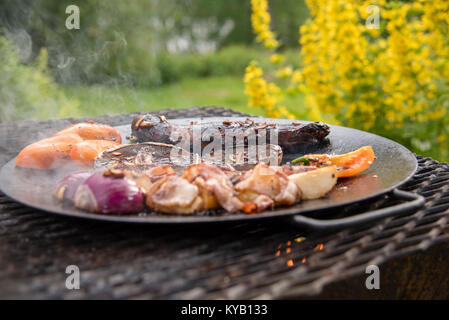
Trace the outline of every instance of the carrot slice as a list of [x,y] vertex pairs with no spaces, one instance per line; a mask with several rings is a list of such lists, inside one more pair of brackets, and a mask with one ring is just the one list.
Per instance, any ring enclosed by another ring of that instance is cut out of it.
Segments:
[[27,146],[20,152],[16,159],[16,166],[37,169],[52,169],[59,166],[63,163],[70,159],[70,153],[74,145],[82,141],[82,138],[77,135],[71,134],[67,134],[69,135],[57,136],[41,140]]
[[114,128],[110,126],[98,123],[92,122],[82,122],[68,127],[54,134],[54,136],[64,135],[71,134],[75,134],[79,135],[82,139],[87,140],[107,140],[114,141],[121,144],[121,137],[119,132]]
[[292,161],[292,163],[303,163],[303,165],[310,165],[319,167],[325,165],[335,165],[337,168],[337,176],[340,178],[354,176],[364,171],[371,166],[375,159],[375,155],[371,146],[365,146],[352,152],[340,155],[316,154],[309,154],[298,158]]
[[73,147],[70,153],[70,158],[75,161],[78,161],[86,165],[91,165],[94,161],[98,154],[106,150],[119,145],[119,143],[113,141],[103,140],[84,140],[86,141],[79,142]]
[[358,174],[364,171],[369,168],[375,159],[375,155],[373,150],[371,146],[365,146],[361,148],[352,152],[340,155],[330,156],[329,160],[332,164],[337,166],[337,175],[339,178],[346,177],[350,177]]

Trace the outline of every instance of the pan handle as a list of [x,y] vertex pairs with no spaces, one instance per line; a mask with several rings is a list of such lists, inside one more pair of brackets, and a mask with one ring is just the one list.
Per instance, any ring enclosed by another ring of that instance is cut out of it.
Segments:
[[400,213],[411,212],[422,207],[426,200],[421,195],[396,189],[391,192],[397,199],[408,201],[393,206],[372,211],[348,217],[336,219],[316,219],[299,215],[293,216],[291,222],[295,225],[303,227],[306,227],[317,230],[337,229],[347,227],[351,227],[357,225],[362,224],[383,218],[396,215]]

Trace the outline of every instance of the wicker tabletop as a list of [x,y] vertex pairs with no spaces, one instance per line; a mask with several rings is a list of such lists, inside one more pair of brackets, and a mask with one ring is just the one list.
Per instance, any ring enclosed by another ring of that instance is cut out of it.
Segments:
[[[422,194],[426,199],[426,205],[418,211],[384,219],[366,226],[325,233],[301,230],[283,221],[202,226],[169,226],[133,225],[88,221],[53,215],[20,205],[0,193],[0,298],[69,299],[112,298],[175,299],[318,298],[449,298],[449,285],[446,276],[449,233],[449,165],[428,158],[418,157],[419,166],[417,174],[400,189]],[[82,119],[39,121],[0,124],[0,165],[4,164],[16,155],[21,148],[38,138],[46,136]],[[208,116],[235,116],[243,114],[228,109],[213,107],[195,107],[188,109],[167,109],[156,112],[169,118]],[[393,205],[396,200],[387,195],[342,210],[337,215],[350,215]],[[381,290],[368,290],[365,286],[365,267],[371,264],[379,265],[381,273]],[[67,290],[65,269],[69,265],[79,266],[81,278],[80,290]],[[113,125],[128,124],[135,114],[126,114],[91,118],[97,121]]]

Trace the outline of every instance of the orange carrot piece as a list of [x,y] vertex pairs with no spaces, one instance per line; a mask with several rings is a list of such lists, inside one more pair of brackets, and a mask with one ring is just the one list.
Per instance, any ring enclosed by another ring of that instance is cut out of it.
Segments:
[[16,166],[37,169],[52,169],[59,166],[63,163],[70,159],[70,154],[72,147],[83,139],[77,135],[70,134],[62,136],[57,136],[41,140],[27,146],[20,152],[16,159]]
[[107,140],[114,141],[121,144],[121,137],[119,132],[114,128],[110,126],[98,123],[92,122],[82,122],[68,127],[56,133],[54,136],[64,135],[71,134],[75,134],[79,135],[82,139],[87,140]]
[[71,160],[77,161],[82,163],[86,165],[91,165],[94,161],[94,160],[101,152],[119,145],[119,143],[113,141],[105,140],[86,140],[77,143],[71,150],[70,155]]

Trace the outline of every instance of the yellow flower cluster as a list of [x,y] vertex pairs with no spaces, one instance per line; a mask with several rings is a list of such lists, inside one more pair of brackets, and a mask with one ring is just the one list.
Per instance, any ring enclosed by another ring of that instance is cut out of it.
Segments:
[[264,46],[270,49],[278,48],[279,44],[274,33],[270,30],[271,17],[268,11],[268,0],[251,0],[252,13],[251,18],[252,25],[253,29],[257,36],[256,40],[264,44]]
[[[261,108],[265,110],[265,115],[269,117],[295,119],[294,115],[288,111],[286,107],[279,104],[282,100],[282,91],[275,83],[266,81],[263,77],[263,71],[254,60],[246,69],[244,78],[245,88],[245,93],[249,96],[249,100],[248,104],[253,107]],[[251,0],[252,12],[251,20],[253,29],[256,35],[256,40],[262,43],[267,48],[272,50],[277,48],[279,44],[270,28],[271,17],[268,11],[268,0]],[[290,67],[280,67],[275,74],[279,78],[286,79],[290,77],[293,71]],[[281,64],[285,58],[281,54],[273,53],[270,57],[270,62],[276,65]]]
[[260,107],[264,109],[266,116],[276,118],[285,118],[294,119],[294,116],[287,110],[285,106],[276,106],[282,99],[281,89],[272,82],[267,82],[263,77],[263,71],[254,60],[246,69],[244,78],[245,88],[245,92],[249,97],[249,105],[253,107]]
[[[430,140],[430,147],[438,147],[449,155],[443,143],[449,132],[448,119],[445,115],[449,105],[449,0],[425,0],[410,2],[388,2],[384,0],[371,1],[361,0],[308,0],[307,3],[311,11],[312,19],[300,28],[300,38],[303,67],[300,77],[295,75],[295,85],[300,86],[313,96],[316,106],[322,114],[330,114],[337,121],[343,124],[385,134],[424,151],[423,140]],[[378,5],[380,18],[379,29],[369,29],[364,21],[373,13],[366,9],[371,5]]]
[[293,71],[291,67],[287,66],[288,67],[279,68],[276,72],[276,76],[279,78],[285,79],[290,77],[292,75]]
[[[273,83],[268,83],[263,77],[263,72],[254,62],[246,69],[245,88],[251,106],[264,108],[269,116],[293,118],[284,107],[278,106],[284,93],[293,94],[300,92],[306,94],[306,104],[310,119],[326,121],[372,131],[396,139],[417,151],[449,159],[449,150],[446,145],[449,134],[449,30],[449,0],[388,1],[380,0],[306,0],[311,12],[311,19],[300,28],[300,37],[302,64],[302,70],[294,70],[289,66],[281,65],[285,58],[277,53],[272,54],[269,61],[278,66],[274,79],[283,85],[282,89]],[[253,13],[252,18],[254,30],[259,38],[269,49],[278,46],[266,45],[265,40],[274,39],[274,35],[269,28],[270,19],[266,0],[252,0]],[[367,24],[377,13],[379,24],[373,28]],[[373,5],[377,6],[377,10],[373,10]]]
[[270,56],[270,62],[274,64],[279,64],[283,62],[285,58],[285,57],[279,54],[275,53]]

